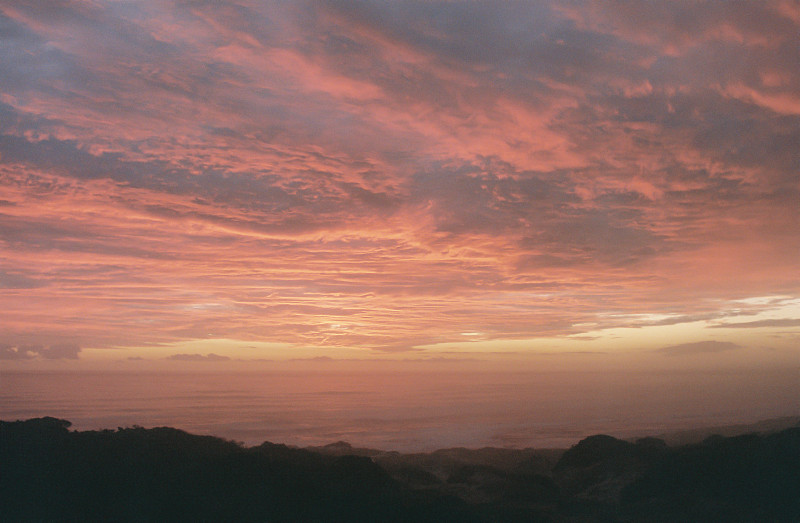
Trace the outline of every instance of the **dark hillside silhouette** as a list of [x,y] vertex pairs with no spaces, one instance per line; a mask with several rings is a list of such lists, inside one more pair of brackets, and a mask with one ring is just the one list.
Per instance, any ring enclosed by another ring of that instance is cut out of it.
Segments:
[[69,422],[51,417],[18,422],[0,422],[0,503],[3,521],[434,521],[458,520],[484,521],[462,502],[442,496],[420,496],[405,490],[369,459],[351,456],[331,457],[269,443],[246,449],[235,443],[208,436],[198,436],[170,428],[135,428],[99,431],[69,432]]
[[800,426],[767,435],[713,436],[699,444],[671,447],[655,437],[629,442],[602,435],[586,438],[567,451],[495,449],[446,449],[427,454],[405,454],[353,448],[343,442],[310,450],[266,442],[251,449],[213,436],[198,436],[167,427],[70,432],[70,422],[52,417],[0,423],[0,502],[3,521],[260,521],[285,522],[385,521],[434,522],[597,521],[744,521],[800,522]]

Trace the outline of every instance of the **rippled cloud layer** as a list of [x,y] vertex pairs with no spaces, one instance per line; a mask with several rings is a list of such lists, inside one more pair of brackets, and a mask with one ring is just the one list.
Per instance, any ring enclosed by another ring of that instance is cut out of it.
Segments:
[[795,2],[687,3],[464,2],[50,2],[0,1],[0,334],[14,359],[37,356],[28,346],[109,348],[208,339],[247,340],[309,347],[428,352],[456,343],[600,336],[618,329],[702,324],[715,328],[699,339],[661,340],[660,346],[714,342],[728,325],[797,344],[800,318],[800,68],[800,9]]

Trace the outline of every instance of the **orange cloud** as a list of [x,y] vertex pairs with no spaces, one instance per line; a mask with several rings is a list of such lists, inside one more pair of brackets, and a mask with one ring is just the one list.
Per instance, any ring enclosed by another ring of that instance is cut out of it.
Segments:
[[66,338],[80,347],[144,346],[211,337],[325,347],[418,351],[419,347],[464,341],[463,332],[478,332],[482,341],[576,336],[591,330],[638,326],[633,314],[709,320],[730,315],[731,299],[800,293],[796,256],[800,248],[796,146],[798,142],[796,19],[787,5],[747,4],[724,9],[712,4],[650,5],[595,3],[589,6],[557,5],[422,4],[404,7],[364,3],[297,5],[221,2],[211,8],[143,3],[127,8],[101,2],[91,5],[63,3],[49,11],[24,4],[3,7],[0,71],[0,286],[4,290],[0,335],[14,346],[53,345]]

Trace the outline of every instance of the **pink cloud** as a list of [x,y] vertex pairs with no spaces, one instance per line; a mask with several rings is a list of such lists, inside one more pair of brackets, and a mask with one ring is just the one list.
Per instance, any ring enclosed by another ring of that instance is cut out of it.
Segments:
[[796,21],[786,5],[747,4],[723,11],[711,4],[671,6],[596,3],[590,7],[432,4],[405,8],[367,4],[303,6],[228,4],[207,8],[141,4],[126,10],[100,3],[91,7],[66,4],[47,13],[27,4],[5,8],[0,146],[0,280],[5,310],[0,334],[17,344],[51,344],[65,333],[89,345],[151,344],[213,336],[315,345],[408,350],[419,344],[460,340],[466,325],[491,340],[579,334],[582,325],[625,326],[624,313],[642,311],[713,317],[721,300],[774,293],[797,293],[797,126]]

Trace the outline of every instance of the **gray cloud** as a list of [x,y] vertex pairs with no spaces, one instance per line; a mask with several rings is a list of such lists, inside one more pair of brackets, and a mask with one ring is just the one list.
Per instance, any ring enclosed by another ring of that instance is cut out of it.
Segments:
[[753,328],[776,327],[800,327],[800,319],[794,318],[784,318],[780,319],[770,319],[745,322],[727,323],[717,324],[710,327],[714,328]]
[[0,270],[0,288],[11,289],[30,289],[40,287],[46,284],[36,279],[17,272]]
[[31,359],[35,357],[36,352],[30,351],[28,347],[24,347],[7,345],[0,345],[0,360],[18,360]]
[[180,354],[175,354],[167,357],[166,359],[172,360],[183,361],[206,362],[213,362],[228,361],[231,359],[229,357],[210,353],[206,355],[198,354],[188,354],[182,353]]
[[45,359],[77,359],[81,349],[77,344],[63,343],[48,346],[40,345],[27,345],[9,346],[11,345],[0,346],[0,359],[4,359],[8,360],[15,359],[33,359],[38,357]]
[[51,345],[47,348],[39,351],[40,356],[46,359],[77,359],[81,349],[77,344],[63,343],[61,344],[57,344]]
[[656,350],[655,352],[660,353],[666,356],[686,356],[690,355],[728,351],[741,348],[740,345],[730,342],[706,341],[698,342],[688,343],[664,347]]

